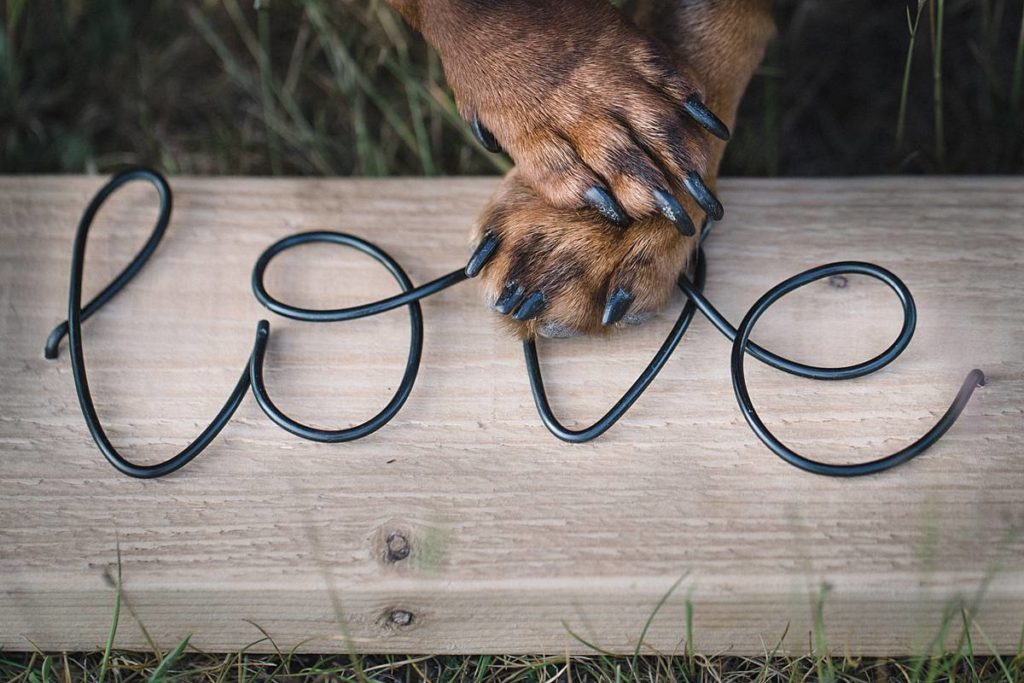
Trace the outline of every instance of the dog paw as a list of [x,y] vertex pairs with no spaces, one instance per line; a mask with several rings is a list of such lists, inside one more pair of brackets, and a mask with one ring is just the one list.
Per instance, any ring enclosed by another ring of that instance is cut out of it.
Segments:
[[461,113],[486,149],[505,149],[515,161],[521,177],[549,206],[568,211],[589,207],[621,228],[636,220],[659,214],[672,222],[683,236],[695,234],[694,222],[677,197],[688,193],[713,220],[721,217],[722,207],[705,183],[716,139],[729,137],[727,126],[704,104],[704,94],[696,76],[655,41],[642,34],[609,3],[590,0],[560,0],[556,2],[473,3],[472,28],[425,25],[427,35],[455,35],[459,39],[435,40]]
[[[670,296],[676,280],[699,243],[695,236],[683,236],[664,218],[656,216],[636,221],[627,230],[608,223],[596,209],[572,210],[551,208],[524,180],[518,170],[513,170],[502,182],[474,231],[472,255],[465,272],[480,281],[486,302],[520,338],[536,336],[561,337],[607,332],[619,325],[642,323],[662,308]],[[697,211],[692,202],[683,198],[690,211]]]

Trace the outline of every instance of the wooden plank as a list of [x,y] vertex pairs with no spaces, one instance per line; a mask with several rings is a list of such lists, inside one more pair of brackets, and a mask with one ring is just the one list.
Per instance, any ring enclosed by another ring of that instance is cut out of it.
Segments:
[[[787,649],[807,649],[815,600],[826,592],[823,611],[830,646],[871,655],[919,652],[936,636],[944,610],[961,602],[976,611],[975,649],[1015,650],[1024,626],[1024,352],[1019,340],[1024,312],[1024,181],[1016,179],[899,178],[722,182],[728,217],[709,243],[709,297],[735,321],[761,292],[790,274],[828,260],[864,259],[889,267],[906,280],[920,305],[919,332],[905,356],[876,376],[837,384],[800,380],[747,363],[751,389],[766,420],[796,449],[841,461],[864,459],[911,442],[941,415],[968,369],[982,367],[990,379],[939,446],[905,467],[871,478],[833,481],[786,466],[756,441],[737,410],[728,377],[728,343],[699,319],[664,372],[623,421],[595,443],[570,447],[550,437],[535,415],[519,345],[502,335],[470,282],[425,302],[426,342],[421,378],[400,417],[371,438],[342,446],[303,442],[274,427],[249,397],[212,449],[177,475],[153,482],[124,478],[103,462],[81,419],[66,359],[43,361],[42,343],[65,309],[70,243],[77,218],[100,178],[0,178],[0,648],[95,648],[105,640],[113,607],[109,576],[120,544],[126,602],[163,648],[192,632],[195,647],[234,650],[269,633],[280,648],[390,652],[588,652],[568,631],[608,650],[631,652],[653,607],[679,577],[685,577],[646,634],[649,646],[669,653],[683,647],[686,600],[692,602],[696,648],[756,655],[788,631]],[[119,298],[86,324],[86,352],[98,407],[114,441],[136,460],[160,460],[188,442],[217,410],[247,358],[261,310],[249,291],[249,272],[260,250],[279,237],[308,228],[351,231],[382,244],[422,283],[464,262],[468,228],[493,187],[494,179],[294,180],[175,178],[176,210],[168,236],[151,264]],[[380,408],[400,376],[407,345],[405,311],[327,327],[274,319],[267,375],[274,398],[294,416],[326,427],[352,424]],[[787,355],[830,364],[858,360],[883,347],[898,329],[899,308],[883,286],[855,277],[798,292],[768,315],[755,337]],[[555,410],[579,421],[599,416],[645,364],[676,314],[670,312],[648,326],[604,339],[541,343]],[[308,305],[343,305],[394,293],[396,286],[371,260],[327,246],[283,255],[269,273],[273,292]],[[93,292],[122,267],[149,230],[155,194],[142,186],[123,193],[105,210],[87,255],[87,292]],[[119,647],[147,647],[137,623],[125,614],[116,640]],[[394,533],[408,539],[411,555],[389,562],[385,540]]]

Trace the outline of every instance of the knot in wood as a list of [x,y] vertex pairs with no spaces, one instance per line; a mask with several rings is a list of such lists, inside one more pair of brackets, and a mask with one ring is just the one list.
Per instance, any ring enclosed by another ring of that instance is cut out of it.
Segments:
[[397,609],[390,612],[387,618],[387,623],[394,627],[402,628],[410,626],[415,621],[415,616],[411,612],[404,610]]
[[385,543],[386,547],[385,558],[388,563],[396,563],[408,558],[411,552],[411,544],[407,536],[402,531],[393,531],[388,534]]

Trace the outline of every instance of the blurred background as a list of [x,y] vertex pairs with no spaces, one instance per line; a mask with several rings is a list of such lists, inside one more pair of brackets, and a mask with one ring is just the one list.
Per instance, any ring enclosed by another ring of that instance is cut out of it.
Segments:
[[[0,173],[104,172],[128,163],[150,163],[172,173],[213,174],[420,175],[498,173],[509,163],[478,148],[457,114],[437,57],[379,0],[60,0],[0,0]],[[1022,110],[1022,64],[1024,57],[1024,0],[776,0],[779,35],[749,89],[725,163],[724,174],[765,176],[911,173],[1016,174],[1024,171],[1024,114]]]

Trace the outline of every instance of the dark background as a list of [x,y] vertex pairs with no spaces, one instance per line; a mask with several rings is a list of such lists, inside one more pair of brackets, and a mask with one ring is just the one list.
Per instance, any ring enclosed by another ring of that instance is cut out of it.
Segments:
[[[457,116],[435,55],[379,0],[157,0],[0,0],[0,173],[106,171],[127,163],[150,163],[174,173],[377,175],[495,173],[508,162],[480,151]],[[929,0],[922,3],[908,79],[903,77],[917,5],[899,0],[777,0],[778,37],[749,89],[723,171],[732,175],[822,175],[905,173],[1017,174],[1024,170],[1024,117],[1021,105],[1023,0]],[[904,134],[897,138],[903,87],[907,90]],[[933,36],[941,28],[941,52]],[[940,107],[936,107],[936,84],[941,88]]]

